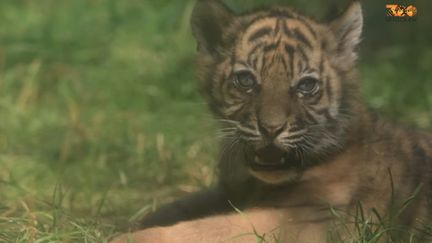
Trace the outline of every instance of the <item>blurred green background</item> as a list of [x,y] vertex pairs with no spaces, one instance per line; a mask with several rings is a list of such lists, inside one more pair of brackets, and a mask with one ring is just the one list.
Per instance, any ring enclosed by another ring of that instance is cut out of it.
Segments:
[[[210,185],[214,179],[214,155],[217,148],[216,128],[196,88],[194,64],[195,43],[190,34],[189,17],[195,1],[129,0],[1,0],[0,5],[0,242],[103,242],[114,233],[126,229],[141,216],[161,203],[178,196]],[[432,128],[432,65],[431,32],[432,15],[426,11],[432,8],[432,1],[413,2],[418,8],[417,22],[385,22],[385,1],[364,1],[365,29],[359,65],[364,83],[364,95],[371,106],[390,118],[423,128]],[[233,9],[242,10],[270,3],[287,3],[318,19],[325,19],[347,5],[347,1],[253,0],[226,0]]]

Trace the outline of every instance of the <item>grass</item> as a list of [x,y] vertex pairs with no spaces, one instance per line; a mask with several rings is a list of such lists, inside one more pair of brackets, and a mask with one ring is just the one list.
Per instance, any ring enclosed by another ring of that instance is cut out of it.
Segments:
[[[207,187],[214,181],[215,125],[197,91],[194,73],[194,59],[195,45],[189,30],[189,17],[194,1],[180,1],[50,0],[3,0],[0,4],[0,242],[103,242],[116,232],[126,230],[134,221],[159,204],[186,193]],[[388,116],[421,127],[430,128],[432,124],[432,74],[429,69],[432,63],[432,50],[420,46],[397,43],[375,52],[367,52],[366,45],[360,65],[365,85],[365,95],[372,106]],[[250,6],[255,1],[239,1]]]

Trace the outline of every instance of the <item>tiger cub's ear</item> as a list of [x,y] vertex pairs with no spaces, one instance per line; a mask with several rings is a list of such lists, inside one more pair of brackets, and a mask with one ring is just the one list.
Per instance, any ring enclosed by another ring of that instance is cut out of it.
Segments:
[[347,55],[353,60],[357,59],[356,58],[356,48],[360,42],[361,38],[363,23],[363,18],[361,5],[359,1],[354,1],[343,13],[343,14],[335,19],[330,23],[330,27],[334,34],[338,43],[338,50],[340,54]]
[[233,21],[234,15],[221,1],[217,0],[198,0],[194,8],[192,13],[191,20],[192,32],[198,43],[198,49],[200,52],[204,52],[212,54],[216,53],[223,44],[223,36],[225,28]]

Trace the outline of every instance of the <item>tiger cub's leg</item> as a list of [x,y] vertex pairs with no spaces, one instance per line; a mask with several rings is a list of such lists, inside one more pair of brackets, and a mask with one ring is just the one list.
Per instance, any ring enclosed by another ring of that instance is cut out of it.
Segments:
[[194,220],[192,219],[200,218],[214,214],[219,214],[233,209],[230,205],[229,201],[221,187],[214,187],[214,188],[192,194],[171,203],[160,208],[156,211],[146,216],[141,222],[139,227],[142,229],[158,226],[167,226],[172,225],[181,221]]
[[140,243],[149,243],[153,242],[162,243],[192,243],[199,242],[214,243],[227,242],[238,243],[261,242],[302,243],[325,243],[328,221],[293,221],[291,216],[297,214],[289,210],[281,209],[260,208],[247,210],[241,213],[234,213],[223,215],[217,215],[190,221],[181,222],[171,226],[165,227],[155,227],[120,236],[110,243],[125,243],[129,242]]
[[208,243],[225,242],[234,242],[238,243],[249,242],[256,242],[257,237],[264,237],[268,239],[273,233],[276,234],[280,223],[279,214],[276,210],[255,210],[245,212],[244,214],[234,213],[223,215],[212,216],[196,220],[181,222],[172,226],[164,227],[156,227],[136,232],[129,235],[122,235],[110,243],[125,243],[129,242],[140,243],[149,243],[153,242],[164,243],[185,243],[204,242]]

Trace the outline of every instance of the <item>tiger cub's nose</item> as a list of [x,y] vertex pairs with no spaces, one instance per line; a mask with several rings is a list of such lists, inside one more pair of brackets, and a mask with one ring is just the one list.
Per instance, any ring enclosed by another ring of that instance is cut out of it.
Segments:
[[267,137],[272,139],[276,137],[285,129],[286,125],[286,123],[281,124],[277,124],[259,123],[259,128],[262,134],[266,136]]

